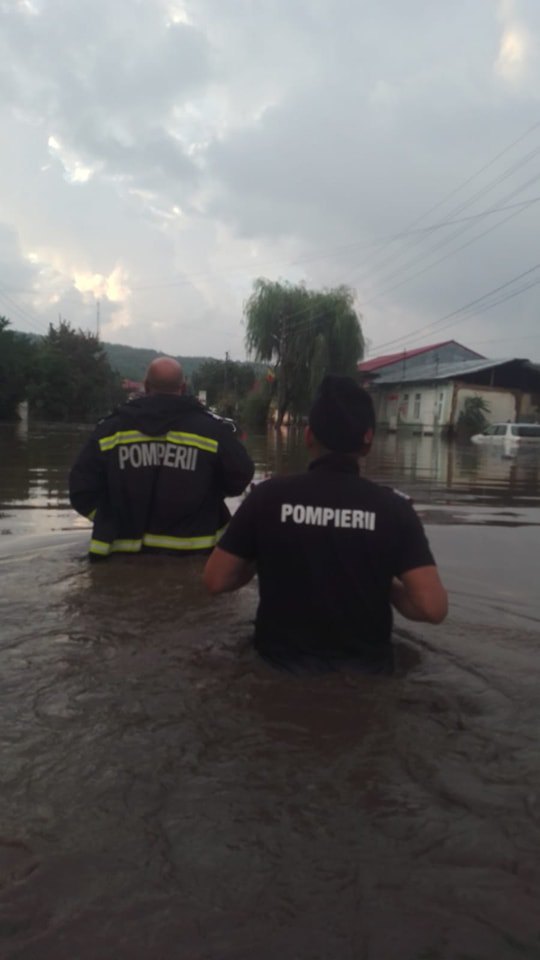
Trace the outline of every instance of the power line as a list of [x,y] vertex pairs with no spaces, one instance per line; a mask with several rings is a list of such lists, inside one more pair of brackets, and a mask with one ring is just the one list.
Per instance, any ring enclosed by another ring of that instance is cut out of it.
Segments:
[[[535,198],[508,206],[497,207],[456,220],[455,215],[468,207],[529,162],[540,152],[540,148],[535,148],[517,160],[491,181],[452,210],[451,214],[454,218],[416,230],[419,223],[436,210],[440,208],[496,163],[506,154],[540,127],[540,121],[537,121],[473,173],[409,224],[407,228],[382,240],[369,242],[367,246],[379,246],[379,254],[386,247],[400,239],[405,239],[410,236],[421,238],[447,226],[462,222],[471,225],[478,219],[482,219],[497,212],[515,208],[516,212],[449,253],[391,289],[395,289],[403,283],[408,282],[448,257],[469,245],[505,223],[510,219],[537,202],[540,198]],[[300,258],[288,262],[294,265],[334,256],[335,252],[354,248],[363,244],[363,240],[331,249],[330,252],[322,253],[310,257]],[[133,291],[155,288],[159,286],[176,286],[191,282],[188,276],[167,284],[156,284],[134,287]],[[283,317],[286,321],[310,313],[311,305]],[[320,319],[324,313],[298,321],[297,329],[310,324],[313,320]],[[26,318],[31,317],[29,313],[12,301],[16,309]],[[212,272],[201,271],[191,277],[216,275],[216,271]],[[524,184],[506,198],[506,200],[525,189],[528,184]],[[459,233],[452,237],[446,238],[442,245],[452,242]],[[26,322],[40,323],[38,317]],[[536,181],[537,176],[527,183]],[[366,301],[365,305],[373,301]],[[403,265],[402,270],[408,265]]]
[[[472,309],[518,281],[532,274],[540,269],[540,262],[532,267],[493,289],[431,323],[385,342],[372,349],[382,350],[405,341],[409,341],[440,326],[447,321],[462,314],[467,313]],[[534,281],[489,305],[488,309],[515,296],[540,282]]]
[[519,143],[528,137],[532,132],[540,127],[540,120],[534,123],[522,134],[508,145],[489,161],[482,166],[475,172],[431,207],[409,226],[414,226],[420,222],[458,193],[472,182],[479,176],[492,166],[503,156]]
[[[523,201],[517,204],[512,204],[505,209],[512,209],[515,211],[500,222],[477,235],[458,247],[452,252],[456,252],[467,247],[477,240],[489,233],[523,211],[523,209],[538,201],[538,197],[528,201]],[[293,332],[308,328],[315,321],[324,317],[326,313],[321,313],[310,316],[307,316],[305,319],[296,321],[293,325],[288,323],[288,327],[292,328]],[[282,319],[289,321],[299,314],[309,313],[311,306],[308,305],[295,313],[290,314]],[[412,277],[420,275],[436,264],[447,258],[448,254],[424,268]],[[362,306],[365,306],[374,301],[370,300],[363,303]],[[394,289],[408,281],[401,281],[403,282],[390,289]],[[483,213],[476,216],[485,216],[485,213]],[[540,179],[540,174],[539,176],[534,179]],[[514,210],[515,206],[519,209]]]
[[[456,221],[447,221],[440,224],[435,224],[420,230],[415,230],[416,225],[458,193],[494,164],[515,146],[525,139],[540,126],[540,121],[537,121],[516,138],[476,171],[429,208],[406,227],[397,233],[371,241],[356,241],[350,244],[340,245],[310,256],[298,257],[293,260],[277,260],[255,265],[251,263],[239,264],[222,271],[198,271],[175,280],[141,284],[131,288],[135,293],[160,288],[189,285],[195,277],[222,276],[223,274],[251,269],[255,266],[258,270],[274,265],[293,266],[333,257],[335,254],[361,246],[385,248],[397,240],[414,235],[428,233]],[[515,165],[510,170],[500,175],[499,179],[504,178],[517,169]],[[523,165],[531,157],[527,156],[517,162],[517,166]],[[473,201],[467,200],[465,206]]]
[[[495,294],[525,276],[540,268],[540,263],[534,267],[497,288],[459,308],[429,324],[386,342],[375,348],[376,350],[386,349],[390,346],[397,345],[404,341],[410,342],[410,340],[415,339],[427,333],[431,333],[436,327],[439,328],[444,322],[447,327],[446,321],[450,320],[463,314],[475,313],[474,307],[481,305],[483,301],[488,301]],[[531,286],[535,286],[537,281],[525,285],[514,292],[512,292],[512,296],[517,294],[523,292]],[[494,301],[493,306],[510,298],[510,296],[505,296]]]
[[[461,212],[529,162],[540,153],[540,147],[536,147],[524,156],[518,159],[490,182],[451,211],[451,215]],[[379,296],[385,295],[398,287],[422,274],[444,260],[480,239],[526,209],[532,204],[528,201],[518,204],[518,209],[498,223],[477,235],[419,271],[411,277],[406,278],[391,288],[382,292]],[[448,195],[415,220],[409,227],[414,227],[431,212],[442,205],[449,197],[453,196],[466,186],[479,175],[494,164],[497,160],[525,138],[534,130],[540,127],[539,120],[523,134],[501,151],[495,157]],[[455,239],[471,225],[471,221],[484,218],[489,212],[485,211],[466,219],[469,223],[460,231],[456,231],[452,237],[444,239],[435,249],[439,249]],[[503,199],[510,199],[520,193],[532,183],[540,179],[539,175],[530,179],[512,191]],[[311,308],[308,306],[282,319],[287,320],[303,314],[307,314]],[[398,273],[415,262],[421,262],[425,255],[402,266]],[[307,325],[315,319],[319,320],[320,316],[306,319]],[[433,224],[424,231],[428,233],[433,232]],[[376,298],[364,302],[361,306],[366,306]],[[395,273],[386,279],[391,279]],[[394,241],[391,237],[389,244]]]
[[[384,291],[385,294],[397,289],[414,279],[422,275],[432,268],[445,260],[451,255],[462,251],[480,239],[491,233],[523,211],[519,210],[504,218],[500,223],[496,224],[476,235],[454,249],[448,254],[444,255],[415,273],[412,277],[407,278]],[[370,300],[365,302],[363,306],[373,303],[376,298]]]
[[[405,285],[460,251],[498,228],[514,217],[524,212],[531,205],[529,201],[525,201],[506,217],[486,230],[479,233],[463,244],[457,246],[412,274],[403,278],[393,285],[385,288],[375,296],[364,302],[363,307],[367,305]],[[404,269],[417,263],[421,263],[429,254],[445,247],[468,230],[475,223],[468,223],[434,246],[431,251],[413,259],[383,279],[390,281],[395,277],[400,275]],[[510,200],[534,183],[540,180],[540,172],[502,199]],[[487,214],[485,212],[477,216],[482,220]],[[514,205],[510,205],[505,209],[510,209]]]
[[[516,161],[485,185],[471,197],[467,198],[448,212],[447,216],[456,216],[482,196],[489,192],[531,160],[540,152],[538,147]],[[498,155],[495,159],[482,169],[486,169],[524,137],[521,137]],[[375,269],[379,270],[394,259],[394,253],[384,259]],[[416,226],[428,214],[424,214],[413,222],[412,226]],[[540,120],[530,128],[528,133],[540,125]],[[466,181],[459,189],[461,189],[475,178],[474,176]],[[443,206],[444,200],[436,204],[435,208]],[[460,190],[456,189],[449,196],[455,195]],[[405,256],[408,251],[405,251],[397,257]],[[360,283],[362,275],[355,281]],[[402,268],[408,265],[404,264]]]
[[0,299],[9,304],[9,311],[15,311],[19,314],[18,321],[21,322],[21,320],[30,326],[32,332],[42,335],[47,328],[48,324],[32,314],[22,307],[4,291],[0,287]]
[[513,204],[489,208],[476,214],[441,221],[426,227],[410,230],[403,230],[398,233],[370,241],[359,241],[335,247],[326,252],[285,261],[281,260],[272,261],[265,264],[241,264],[229,267],[221,271],[201,271],[189,274],[173,281],[166,281],[132,286],[131,291],[136,292],[152,291],[158,288],[168,288],[187,285],[191,285],[193,278],[221,276],[231,273],[243,271],[254,267],[258,270],[277,265],[288,266],[295,266],[324,259],[330,259],[337,253],[364,245],[368,247],[385,245],[396,240],[427,234],[451,226],[472,221],[501,212],[518,207],[539,202],[540,197],[533,197],[528,200]]
[[[467,320],[486,312],[501,304],[506,302],[534,287],[540,285],[540,280],[536,280],[523,285],[516,290],[509,293],[503,297],[497,298],[493,302],[484,304],[480,309],[467,312],[462,316],[445,324],[441,329],[446,329],[458,325],[465,320]],[[417,340],[418,336],[411,339]]]
[[517,341],[535,339],[540,339],[540,334],[532,334],[528,335],[521,335],[516,337],[492,338],[483,340],[469,341],[472,345],[479,345],[496,343],[513,341]]
[[[477,235],[458,247],[452,252],[457,252],[489,233],[523,211],[531,205],[537,202],[539,198],[532,198],[531,200],[509,205],[509,207],[499,209],[511,209],[516,211],[499,223]],[[297,322],[293,327],[298,329],[307,326],[316,319],[320,319],[325,314],[319,314]],[[410,279],[420,275],[425,272],[433,266],[447,258],[448,254],[414,274]],[[389,289],[391,290],[395,289],[409,281],[405,280]],[[375,298],[370,299],[362,304],[363,308],[373,302]],[[308,312],[311,307],[306,307],[296,313]],[[289,314],[285,319],[295,318],[296,314]],[[475,216],[486,216],[484,213]],[[383,294],[390,291],[383,291]],[[540,176],[535,179],[540,179]]]

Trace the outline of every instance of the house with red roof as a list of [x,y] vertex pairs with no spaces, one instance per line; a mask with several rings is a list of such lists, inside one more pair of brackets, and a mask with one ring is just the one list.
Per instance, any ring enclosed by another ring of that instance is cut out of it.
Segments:
[[486,420],[496,422],[534,417],[540,402],[540,368],[525,359],[512,357],[499,360],[488,359],[453,339],[439,343],[400,352],[382,355],[358,363],[359,380],[373,395],[378,425],[392,431],[402,428],[414,433],[452,432],[468,397],[482,397],[487,407]]
[[448,340],[435,344],[379,356],[360,362],[357,366],[363,381],[368,381],[372,375],[379,374],[404,373],[412,369],[418,369],[440,363],[485,359],[482,355],[461,344],[454,340]]

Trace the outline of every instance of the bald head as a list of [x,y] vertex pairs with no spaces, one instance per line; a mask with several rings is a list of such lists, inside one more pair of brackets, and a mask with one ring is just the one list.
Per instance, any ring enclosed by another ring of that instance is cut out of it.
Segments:
[[183,394],[185,387],[184,377],[181,365],[175,359],[168,357],[160,357],[151,362],[146,372],[144,383],[146,394]]

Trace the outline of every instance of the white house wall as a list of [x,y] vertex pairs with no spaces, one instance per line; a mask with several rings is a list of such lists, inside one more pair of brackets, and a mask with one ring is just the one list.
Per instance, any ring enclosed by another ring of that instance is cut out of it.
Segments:
[[392,431],[402,427],[413,432],[432,432],[448,425],[451,416],[453,389],[453,383],[442,382],[430,385],[410,384],[406,388],[394,386],[381,390],[374,391],[374,398],[378,423]]
[[527,418],[530,419],[540,419],[540,397],[538,394],[524,393],[521,399],[521,404],[519,414],[519,419]]
[[[468,397],[480,397],[484,399],[489,408],[486,418],[489,423],[515,420],[518,415],[516,393],[506,389],[467,385],[451,381],[442,381],[429,384],[409,384],[405,387],[394,385],[373,391],[377,422],[381,426],[393,431],[403,428],[414,433],[432,433],[455,426]],[[529,413],[533,398],[526,404],[520,413]]]
[[464,408],[466,399],[473,397],[481,397],[489,407],[489,412],[484,413],[486,420],[490,423],[512,421],[516,420],[516,397],[514,393],[504,389],[478,387],[456,384],[456,402],[454,423],[457,423],[460,414]]

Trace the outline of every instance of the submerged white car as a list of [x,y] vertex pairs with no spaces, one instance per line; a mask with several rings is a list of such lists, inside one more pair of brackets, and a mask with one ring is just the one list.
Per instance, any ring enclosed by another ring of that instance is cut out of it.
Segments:
[[472,442],[479,444],[503,443],[512,444],[526,444],[533,443],[540,444],[540,424],[526,423],[517,423],[508,422],[493,424],[486,428],[485,432],[471,436]]

